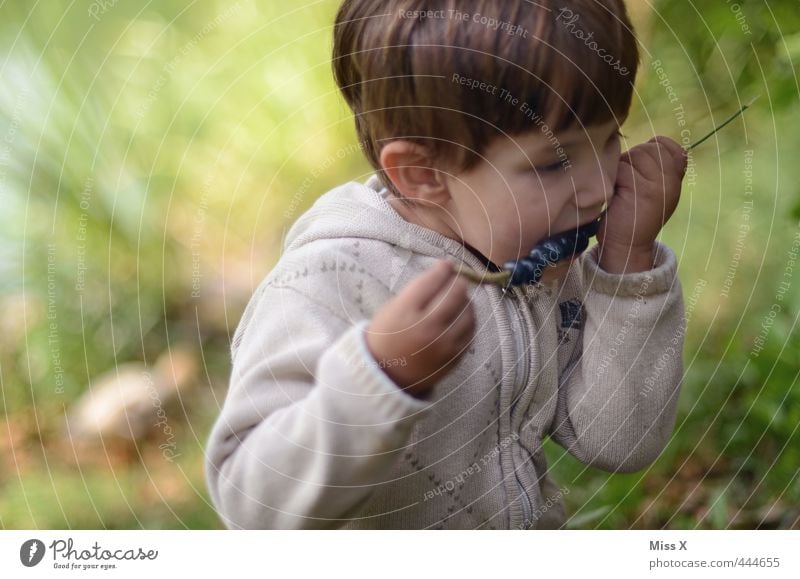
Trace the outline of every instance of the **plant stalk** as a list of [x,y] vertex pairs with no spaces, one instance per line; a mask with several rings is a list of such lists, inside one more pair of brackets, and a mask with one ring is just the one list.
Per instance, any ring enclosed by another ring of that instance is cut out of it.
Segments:
[[692,149],[700,144],[712,136],[718,131],[736,118],[743,113],[746,109],[750,107],[760,95],[758,95],[745,105],[738,111],[732,115],[722,123],[700,139],[694,143],[685,148],[687,151]]

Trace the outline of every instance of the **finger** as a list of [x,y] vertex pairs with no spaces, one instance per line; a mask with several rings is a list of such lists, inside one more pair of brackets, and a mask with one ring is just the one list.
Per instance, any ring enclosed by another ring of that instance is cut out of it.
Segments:
[[638,162],[637,168],[646,176],[650,179],[654,180],[658,180],[657,175],[670,175],[675,172],[681,174],[684,169],[683,165],[688,157],[685,156],[685,152],[682,147],[667,137],[655,137],[643,145],[642,151],[642,155]]
[[439,323],[446,324],[447,328],[446,332],[453,335],[461,332],[466,328],[475,323],[475,313],[473,307],[472,302],[468,299],[462,303],[457,304],[454,308],[451,309],[447,318],[442,318]]
[[667,137],[655,137],[648,142],[651,145],[645,149],[659,164],[663,163],[664,158],[672,159],[674,155],[671,145],[666,141]]
[[657,180],[659,175],[663,173],[663,168],[662,163],[663,157],[663,153],[656,150],[651,146],[642,145],[641,148],[637,148],[631,152],[630,159],[631,170],[635,177],[637,172],[643,177],[652,180]]
[[[636,146],[626,152],[621,160],[622,163],[630,165],[630,172],[638,171],[646,175],[651,176],[662,168],[665,152],[654,143],[645,143]],[[667,157],[671,159],[671,155],[668,154]]]
[[474,335],[476,324],[476,320],[471,302],[464,311],[454,323],[451,331],[453,338],[456,343],[469,342]]
[[449,260],[441,259],[433,266],[407,284],[402,291],[401,296],[401,300],[406,306],[414,308],[418,310],[423,310],[427,307],[431,300],[437,296],[442,288],[451,280],[454,274],[452,263]]
[[463,310],[466,305],[470,303],[467,293],[470,283],[466,278],[459,276],[454,280],[452,284],[446,287],[444,292],[429,304],[427,310],[431,315],[433,319],[442,322],[447,322],[452,320]]
[[659,148],[664,147],[671,157],[680,165],[683,159],[687,157],[687,151],[678,143],[669,137],[663,136],[658,136],[651,140],[659,146]]
[[[621,154],[618,163],[618,172],[627,171],[632,172],[633,161],[631,158],[631,150],[627,150]],[[622,166],[627,164],[627,168]]]
[[671,158],[670,169],[677,173],[680,177],[684,176],[688,167],[688,151],[676,142],[668,137],[664,137],[659,140],[659,144],[665,148],[666,148]]
[[647,141],[646,145],[654,146],[658,150],[662,150],[669,153],[672,157],[672,153],[678,149],[682,149],[682,147],[672,139],[662,135],[654,137]]

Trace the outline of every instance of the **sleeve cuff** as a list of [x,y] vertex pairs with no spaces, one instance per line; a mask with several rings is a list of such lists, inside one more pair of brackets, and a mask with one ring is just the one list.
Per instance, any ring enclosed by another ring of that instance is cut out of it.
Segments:
[[369,321],[365,319],[350,327],[325,354],[321,363],[331,364],[331,356],[335,357],[348,378],[338,381],[336,385],[328,384],[324,386],[330,389],[335,389],[337,394],[352,398],[353,404],[364,409],[368,407],[373,416],[365,417],[369,420],[392,421],[409,418],[431,406],[433,402],[416,398],[401,389],[383,371],[370,353],[366,345],[365,334]]
[[598,260],[599,245],[595,244],[584,255],[582,259],[583,277],[591,289],[606,294],[618,296],[645,296],[667,292],[671,288],[675,281],[677,269],[677,259],[671,248],[656,239],[654,243],[655,262],[652,269],[640,272],[617,274],[610,273],[599,267]]

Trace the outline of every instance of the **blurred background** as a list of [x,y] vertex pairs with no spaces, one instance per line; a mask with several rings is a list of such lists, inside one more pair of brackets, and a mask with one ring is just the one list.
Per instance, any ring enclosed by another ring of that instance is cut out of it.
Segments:
[[[369,167],[357,148],[351,114],[338,94],[330,70],[331,32],[338,1],[291,3],[220,0],[148,3],[101,0],[52,3],[11,0],[0,5],[0,520],[0,528],[222,528],[210,505],[203,475],[203,445],[227,390],[230,338],[251,293],[276,261],[285,229],[322,193],[346,181],[367,179]],[[615,475],[586,468],[548,440],[546,448],[556,482],[571,489],[566,498],[571,528],[800,528],[800,343],[797,326],[800,297],[800,84],[795,67],[800,58],[800,13],[795,2],[752,1],[688,3],[682,0],[627,2],[644,49],[632,113],[624,128],[627,148],[658,134],[694,141],[758,94],[754,107],[693,152],[680,206],[662,236],[678,255],[688,319],[684,383],[674,437],[654,466],[636,474]]]

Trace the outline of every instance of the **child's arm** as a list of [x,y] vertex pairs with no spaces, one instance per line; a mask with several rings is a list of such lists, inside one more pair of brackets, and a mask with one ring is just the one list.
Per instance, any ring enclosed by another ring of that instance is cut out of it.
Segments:
[[[451,264],[443,260],[403,286],[397,294],[389,297],[370,319],[352,324],[362,312],[362,297],[370,290],[354,277],[334,273],[335,279],[309,275],[304,279],[290,274],[263,284],[246,309],[232,342],[233,368],[228,397],[210,437],[206,470],[213,503],[229,528],[311,528],[339,526],[357,514],[377,484],[385,483],[397,456],[407,442],[413,424],[432,403],[419,398],[462,356],[475,328],[466,280],[456,278]],[[317,264],[335,262],[321,271],[341,272],[337,256],[342,254],[334,244],[309,244],[310,250],[293,258],[307,270],[320,271]],[[319,287],[326,288],[311,298],[305,293]],[[392,364],[402,359],[401,368]]]
[[633,148],[620,155],[613,195],[597,236],[598,242],[581,260],[586,320],[577,357],[564,371],[560,380],[556,414],[551,429],[553,438],[583,462],[607,470],[629,472],[641,469],[655,460],[666,445],[674,423],[679,388],[683,372],[682,354],[684,330],[683,303],[674,251],[655,239],[676,208],[688,161],[686,153],[678,143],[666,137],[655,137],[649,141]]
[[575,358],[567,367],[560,380],[556,413],[550,433],[554,440],[585,464],[610,471],[631,472],[644,468],[656,459],[668,442],[674,423],[683,368],[684,309],[680,282],[676,274],[676,260],[673,250],[656,241],[657,253],[654,269],[621,275],[604,272],[597,264],[597,245],[582,258],[583,278],[586,286],[584,326],[581,345],[577,344]]
[[348,515],[353,515],[386,475],[407,440],[414,422],[429,404],[402,391],[374,364],[365,347],[364,333],[368,320],[351,325],[293,288],[266,286],[247,308],[234,338],[234,356],[229,395],[209,438],[206,473],[212,501],[226,525],[231,528],[260,528],[283,529],[333,527],[340,525]]

